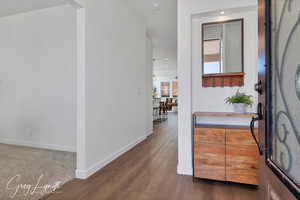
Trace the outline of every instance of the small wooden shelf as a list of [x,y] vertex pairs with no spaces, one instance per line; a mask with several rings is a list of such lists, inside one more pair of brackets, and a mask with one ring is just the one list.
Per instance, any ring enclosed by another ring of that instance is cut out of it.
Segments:
[[254,113],[239,113],[223,112],[197,112],[193,113],[193,116],[206,116],[223,117],[254,117],[257,115]]
[[206,74],[202,76],[202,86],[205,87],[226,87],[243,86],[244,84],[244,73],[228,73],[226,74]]

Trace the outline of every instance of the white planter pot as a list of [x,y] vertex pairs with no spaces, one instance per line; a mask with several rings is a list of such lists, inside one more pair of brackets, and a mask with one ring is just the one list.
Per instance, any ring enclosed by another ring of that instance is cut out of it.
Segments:
[[247,108],[246,104],[240,103],[235,103],[233,104],[234,112],[239,113],[246,113],[247,112]]

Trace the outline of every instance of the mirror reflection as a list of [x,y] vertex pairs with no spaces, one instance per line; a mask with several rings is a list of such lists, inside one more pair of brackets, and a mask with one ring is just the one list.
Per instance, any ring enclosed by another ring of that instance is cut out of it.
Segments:
[[202,48],[203,56],[202,54],[203,62],[203,74],[208,74],[231,73],[238,73],[243,72],[243,19],[237,19],[224,22],[208,23],[202,25]]

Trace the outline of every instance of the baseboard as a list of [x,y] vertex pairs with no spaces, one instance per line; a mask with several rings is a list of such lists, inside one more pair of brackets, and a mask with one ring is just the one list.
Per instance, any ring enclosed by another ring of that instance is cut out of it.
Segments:
[[149,136],[153,134],[154,132],[154,130],[152,129],[147,132],[149,134],[146,136]]
[[187,166],[177,165],[177,174],[184,175],[192,176],[193,174],[193,170],[191,166]]
[[87,177],[86,178],[87,171],[85,170],[80,170],[76,169],[75,174],[76,174],[76,178],[79,179],[86,179]]
[[138,139],[122,148],[118,151],[110,155],[106,158],[98,162],[91,167],[87,170],[76,170],[76,178],[81,179],[86,179],[104,167],[123,154],[130,150],[138,144],[143,141],[148,137],[148,134],[138,138]]
[[26,141],[14,140],[10,139],[0,138],[0,143],[12,145],[22,146],[36,148],[52,150],[60,151],[71,152],[76,152],[76,151],[75,147],[62,146],[58,145],[46,144],[37,143]]

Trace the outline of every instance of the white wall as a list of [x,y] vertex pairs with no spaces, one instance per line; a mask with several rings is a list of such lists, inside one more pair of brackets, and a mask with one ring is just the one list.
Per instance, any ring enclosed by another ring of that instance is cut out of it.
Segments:
[[145,91],[146,97],[145,95],[146,103],[144,107],[146,112],[145,113],[146,117],[145,118],[146,128],[146,132],[151,133],[153,133],[153,111],[152,106],[153,108],[153,102],[152,98],[153,98],[152,94],[153,88],[153,81],[152,77],[153,73],[153,46],[151,38],[147,37],[146,40],[146,62],[145,79],[146,83],[145,84]]
[[166,70],[156,70],[152,73],[154,74],[156,78],[161,79],[166,79],[164,78],[173,79],[177,77],[177,69],[168,69]]
[[163,78],[174,79],[177,75],[177,54],[176,49],[168,49],[170,48],[162,49],[154,48],[153,52],[153,56],[155,59],[155,60],[153,64],[153,74],[154,74],[156,78],[160,79]]
[[[179,88],[178,133],[178,173],[183,174],[191,175],[192,173],[191,139],[192,121],[192,83],[192,34],[192,16],[199,14],[217,10],[218,11],[233,8],[250,6],[258,4],[256,0],[251,0],[237,1],[233,0],[221,1],[216,0],[206,1],[192,0],[188,1],[184,0],[178,0],[178,68]],[[223,96],[217,101],[219,102],[223,101]],[[219,104],[212,104],[213,107]],[[254,32],[256,30],[250,30]],[[254,43],[257,41],[251,41]],[[217,95],[217,92],[213,93]]]
[[70,151],[75,151],[76,145],[76,31],[76,18],[75,9],[70,6],[61,6],[0,18],[0,87],[0,142],[54,149]]
[[[145,107],[150,105],[149,98],[151,95],[152,82],[146,80],[146,75],[152,78],[151,69],[146,68],[151,61],[146,62],[146,48],[147,50],[146,26],[137,15],[135,15],[125,2],[117,0],[106,0],[102,1],[94,0],[82,1],[81,5],[85,8],[86,18],[85,24],[86,32],[86,133],[85,141],[86,162],[77,169],[77,177],[81,178],[85,178],[98,170],[142,140],[152,132],[152,127],[149,131],[149,120],[152,121],[148,115],[151,108]],[[151,73],[146,73],[147,69]]]

